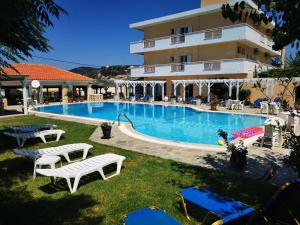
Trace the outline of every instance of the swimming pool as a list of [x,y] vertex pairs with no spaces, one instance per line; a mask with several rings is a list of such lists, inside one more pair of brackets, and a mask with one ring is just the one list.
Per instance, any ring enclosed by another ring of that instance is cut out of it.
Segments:
[[[37,110],[41,112],[89,118],[109,120],[117,120],[118,114],[123,112],[132,120],[135,130],[143,134],[162,139],[173,141],[191,143],[217,145],[218,140],[220,139],[217,134],[217,129],[222,129],[231,134],[231,132],[241,129],[253,126],[262,126],[266,117],[248,115],[224,113],[213,112],[197,111],[189,107],[177,106],[156,105],[148,104],[109,102],[105,102],[103,103],[84,103],[64,105],[57,105],[38,107]],[[121,121],[127,122],[126,118],[121,118]]]

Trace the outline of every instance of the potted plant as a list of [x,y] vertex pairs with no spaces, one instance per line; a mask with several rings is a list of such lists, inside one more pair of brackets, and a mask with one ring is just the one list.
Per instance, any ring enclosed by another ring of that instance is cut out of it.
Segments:
[[105,139],[109,139],[111,138],[111,134],[112,124],[108,122],[105,122],[101,124],[101,130],[102,128],[103,137],[101,138]]
[[175,95],[171,95],[170,98],[170,102],[174,104],[176,103],[176,96]]
[[211,108],[211,110],[217,110],[217,106],[219,102],[220,101],[216,98],[212,99],[212,101],[210,102]]
[[299,179],[300,177],[300,136],[295,134],[294,132],[290,132],[285,135],[285,142],[283,143],[283,147],[289,150],[290,152],[288,156],[286,156],[285,160],[286,164],[293,168],[297,173]]
[[80,102],[84,102],[85,98],[84,100],[84,97],[80,97]]
[[196,105],[200,106],[202,102],[202,97],[200,95],[196,95],[198,96],[195,96],[195,99]]
[[230,166],[235,169],[239,170],[243,170],[247,164],[247,156],[248,150],[247,152],[247,147],[245,147],[243,141],[240,141],[238,145],[232,144],[234,143],[229,143],[228,138],[228,133],[223,130],[219,129],[218,131],[218,135],[222,138],[224,139],[227,149],[227,151],[231,153],[230,160]]
[[68,103],[72,103],[73,101],[73,92],[72,91],[68,91],[67,94],[68,99]]

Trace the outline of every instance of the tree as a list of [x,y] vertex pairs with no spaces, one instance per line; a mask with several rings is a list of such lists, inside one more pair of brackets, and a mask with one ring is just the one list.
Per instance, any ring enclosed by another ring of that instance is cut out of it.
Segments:
[[52,18],[59,19],[61,14],[68,14],[65,10],[54,2],[54,0],[1,0],[0,15],[0,74],[4,74],[2,67],[9,67],[15,69],[11,66],[11,62],[16,63],[29,57],[32,57],[33,50],[37,50],[43,52],[48,52],[51,48],[47,40],[44,35],[46,29],[53,26]]
[[284,47],[290,44],[294,47],[299,48],[300,32],[300,7],[299,0],[258,0],[257,3],[259,11],[246,4],[245,1],[237,2],[233,7],[228,4],[222,4],[222,14],[225,19],[230,19],[232,22],[252,20],[255,25],[268,24],[273,21],[275,23],[275,27],[270,31],[272,38],[274,42],[273,49],[276,50],[280,50]]

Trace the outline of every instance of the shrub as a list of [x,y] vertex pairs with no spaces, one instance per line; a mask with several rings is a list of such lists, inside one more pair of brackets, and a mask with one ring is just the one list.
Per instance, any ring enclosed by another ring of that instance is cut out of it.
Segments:
[[300,178],[300,136],[295,135],[294,132],[290,132],[285,135],[285,142],[283,143],[283,147],[289,149],[290,149],[290,155],[286,157],[286,158],[285,162],[296,171],[299,178]]
[[247,89],[244,89],[240,90],[239,94],[239,98],[241,101],[246,100],[248,100],[251,94],[251,90]]
[[247,156],[248,150],[247,152],[247,147],[244,146],[244,142],[242,141],[240,141],[238,145],[235,145],[231,143],[229,143],[228,138],[228,133],[221,129],[218,130],[218,135],[222,138],[224,139],[227,149],[227,151],[231,153],[230,160],[230,166],[235,169],[239,170],[243,170],[247,164]]

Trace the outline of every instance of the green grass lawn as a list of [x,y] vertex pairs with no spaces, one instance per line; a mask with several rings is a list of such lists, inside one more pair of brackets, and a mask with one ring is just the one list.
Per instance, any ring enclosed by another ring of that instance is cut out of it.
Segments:
[[[184,216],[179,199],[175,193],[182,188],[196,185],[201,186],[257,207],[262,205],[276,191],[277,187],[224,173],[220,171],[215,171],[149,156],[110,146],[106,146],[89,141],[89,137],[96,127],[70,122],[34,117],[13,118],[0,121],[0,217],[0,225],[13,224],[102,224],[108,225],[121,224],[122,215],[141,208],[155,205],[165,210],[183,224],[198,224],[197,219],[190,223]],[[32,180],[33,162],[29,159],[17,156],[12,153],[11,149],[17,146],[15,140],[2,135],[3,125],[9,124],[14,125],[33,124],[38,123],[52,123],[58,125],[58,129],[64,129],[66,133],[61,141],[44,144],[39,141],[27,142],[24,148],[35,149],[71,143],[82,142],[88,143],[94,146],[89,157],[109,152],[126,156],[121,174],[106,181],[101,180],[99,173],[83,178],[78,189],[74,194],[70,194],[64,180],[59,180],[56,185],[52,185],[49,178],[38,176],[36,180]],[[204,211],[199,211],[200,218],[203,215]]]

